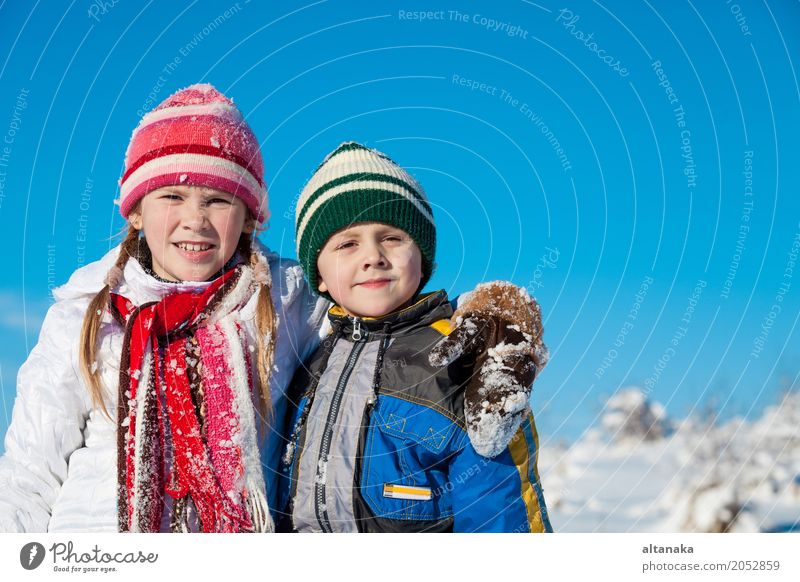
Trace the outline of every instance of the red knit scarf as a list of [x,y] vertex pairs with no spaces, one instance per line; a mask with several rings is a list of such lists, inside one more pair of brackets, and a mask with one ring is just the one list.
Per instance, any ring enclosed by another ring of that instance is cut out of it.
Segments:
[[118,514],[120,531],[158,532],[161,528],[165,492],[173,498],[172,531],[189,531],[187,508],[194,506],[203,532],[269,531],[272,527],[258,453],[249,351],[238,313],[259,287],[249,267],[242,264],[224,273],[203,291],[174,293],[157,302],[136,306],[123,296],[111,293],[111,312],[126,329],[120,368],[118,408]]

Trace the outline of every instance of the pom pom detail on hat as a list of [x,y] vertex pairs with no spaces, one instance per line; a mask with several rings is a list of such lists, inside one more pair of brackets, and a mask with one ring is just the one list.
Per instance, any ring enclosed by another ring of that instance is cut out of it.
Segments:
[[259,223],[264,223],[269,217],[262,159],[257,138],[232,101],[209,84],[197,84],[176,92],[143,117],[133,133],[125,158],[125,170],[120,182],[120,212],[126,219],[136,203],[152,190],[171,185],[185,185],[209,187],[228,192],[241,199]]

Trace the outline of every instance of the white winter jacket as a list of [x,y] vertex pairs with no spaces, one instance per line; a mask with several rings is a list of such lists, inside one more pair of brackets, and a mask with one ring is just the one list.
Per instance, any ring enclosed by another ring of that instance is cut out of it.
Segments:
[[[48,310],[37,344],[19,371],[12,421],[5,439],[6,454],[0,458],[0,532],[117,531],[116,423],[91,406],[90,394],[79,372],[78,355],[81,325],[89,302],[102,289],[104,278],[120,253],[119,246],[97,261],[75,271],[66,284],[54,290],[55,303]],[[270,266],[273,283],[272,296],[278,316],[278,333],[271,387],[275,426],[269,433],[262,455],[270,506],[275,507],[279,458],[284,444],[285,391],[297,367],[318,344],[320,331],[329,303],[311,294],[300,266],[294,261],[283,259],[262,247]],[[100,328],[98,362],[105,389],[105,405],[113,416],[116,410],[119,363],[124,329],[106,315]],[[130,258],[124,270],[124,282],[117,291],[137,304],[159,300],[172,292],[206,287],[209,283],[171,283],[160,281],[147,274],[138,261]],[[253,342],[256,295],[241,311],[241,317]]]

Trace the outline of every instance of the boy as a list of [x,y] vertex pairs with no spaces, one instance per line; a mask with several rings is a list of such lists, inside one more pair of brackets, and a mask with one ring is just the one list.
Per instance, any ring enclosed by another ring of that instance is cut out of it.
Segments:
[[[538,442],[526,395],[535,370],[528,370],[526,386],[501,402],[500,408],[519,416],[512,438],[505,438],[493,408],[497,391],[496,378],[507,378],[488,365],[472,378],[471,368],[460,362],[436,367],[428,360],[439,340],[450,332],[451,307],[445,291],[419,294],[434,269],[435,229],[431,209],[422,189],[411,176],[383,154],[352,142],[342,145],[326,158],[302,192],[297,211],[298,254],[311,287],[336,303],[327,314],[333,330],[305,366],[297,371],[288,394],[291,410],[291,439],[284,457],[283,528],[304,532],[334,532],[551,531],[536,466]],[[533,350],[539,368],[547,356],[541,340],[541,323],[508,321],[493,331],[509,341],[498,343],[496,350]],[[471,414],[464,394],[470,388],[486,397]],[[490,289],[482,300],[492,303]],[[446,361],[440,353],[430,360]],[[482,457],[475,447],[492,455]]]

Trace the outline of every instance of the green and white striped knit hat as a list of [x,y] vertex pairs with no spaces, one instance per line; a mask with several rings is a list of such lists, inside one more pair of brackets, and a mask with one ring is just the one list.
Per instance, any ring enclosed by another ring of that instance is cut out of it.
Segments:
[[361,222],[379,222],[389,224],[405,231],[415,242],[421,251],[423,276],[418,289],[422,289],[432,274],[434,264],[436,240],[435,226],[432,211],[424,191],[414,178],[385,155],[355,142],[345,142],[326,157],[302,191],[296,209],[296,234],[298,257],[314,292],[318,294],[317,256],[330,236],[342,228]]

